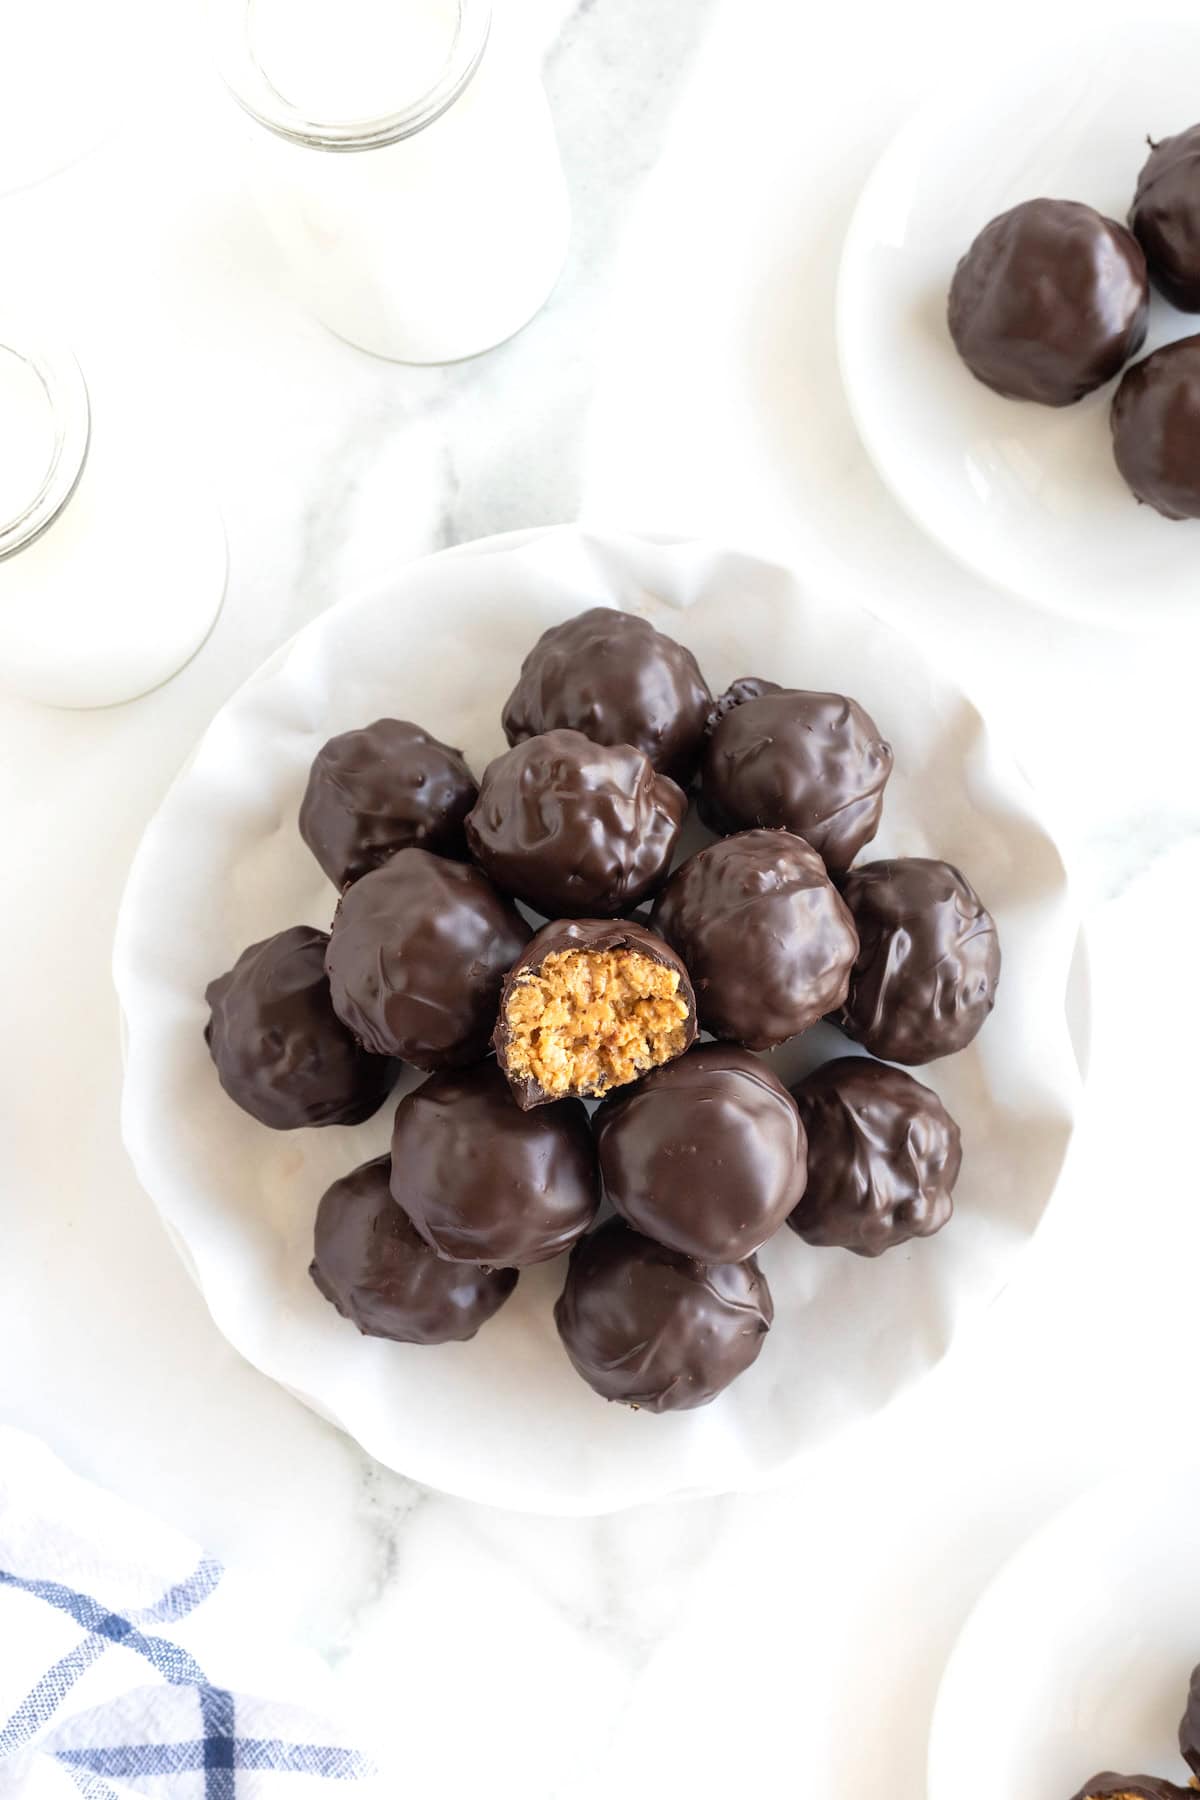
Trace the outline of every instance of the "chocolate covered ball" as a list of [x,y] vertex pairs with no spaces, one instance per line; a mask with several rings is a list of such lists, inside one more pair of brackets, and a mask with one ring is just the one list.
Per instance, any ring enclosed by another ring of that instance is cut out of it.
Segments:
[[582,1378],[602,1397],[655,1412],[689,1409],[709,1403],[756,1360],[774,1314],[768,1286],[754,1259],[707,1266],[639,1235],[615,1218],[582,1240],[572,1253],[566,1283],[555,1309],[555,1321],[568,1356]]
[[1152,282],[1177,309],[1190,312],[1200,311],[1200,124],[1152,145],[1149,156],[1140,172],[1129,222],[1144,253]]
[[882,1060],[920,1065],[963,1049],[974,1039],[994,1006],[1001,959],[996,926],[975,890],[958,869],[937,859],[907,858],[878,861],[852,869],[841,886],[861,941],[845,1001],[835,1021],[843,1031]]
[[361,1166],[326,1190],[318,1208],[315,1229],[315,1255],[309,1273],[318,1290],[363,1334],[402,1342],[428,1345],[469,1340],[512,1294],[518,1279],[516,1269],[483,1269],[445,1261],[420,1237],[389,1191],[390,1160],[386,1155]]
[[839,694],[780,689],[754,678],[745,678],[720,698],[705,749],[701,774],[700,812],[713,831],[726,834],[758,827],[783,828],[805,839],[833,872],[845,869],[878,829],[885,786],[893,766],[893,752],[868,714],[855,701]]
[[1142,248],[1127,227],[1078,202],[1039,198],[1017,205],[985,225],[956,268],[949,294],[948,323],[956,349],[974,376],[1001,395],[1057,407],[1072,404],[1114,377],[1145,340],[1148,317],[1148,276]]
[[1123,377],[1114,398],[1111,415],[1114,457],[1120,474],[1136,498],[1170,520],[1200,517],[1200,336],[1193,336],[1168,344],[1133,366]]
[[350,886],[338,906],[326,957],[334,1010],[368,1050],[399,1057],[427,1071],[467,1064],[486,1054],[504,976],[530,938],[530,927],[476,868],[409,848]]
[[726,838],[694,855],[677,870],[656,903],[651,923],[681,955],[694,985],[701,1026],[713,1035],[758,1050],[768,1049],[809,1028],[844,1001],[858,945],[851,915],[827,875],[821,857],[803,840],[787,831],[752,830]]
[[1124,1775],[1109,1771],[1096,1774],[1073,1796],[1073,1800],[1195,1800],[1195,1790],[1184,1788],[1168,1780],[1144,1775]]
[[946,1224],[953,1211],[952,1191],[961,1166],[961,1132],[935,1093],[901,1070],[866,1058],[842,1058],[823,1066],[792,1090],[808,1136],[808,1189],[787,1222],[811,1245],[842,1247],[871,1258],[912,1238],[932,1236]]
[[669,945],[645,927],[632,921],[570,920],[550,923],[535,935],[505,980],[494,1040],[497,1057],[519,1105],[526,1109],[568,1096],[597,1098],[684,1053],[697,1033],[695,996],[683,962]]
[[246,949],[229,972],[209,983],[205,997],[212,1012],[204,1033],[221,1085],[232,1100],[265,1126],[280,1130],[359,1123],[378,1111],[400,1073],[392,1061],[367,1054],[335,1014],[325,970],[327,935],[309,927],[296,925]]
[[806,1136],[793,1098],[764,1063],[740,1048],[705,1043],[612,1096],[600,1108],[594,1120],[605,1192],[617,1212],[639,1233],[703,1263],[741,1262],[769,1239],[799,1203],[805,1187]]
[[490,764],[483,777],[477,804],[466,820],[468,843],[477,862],[498,886],[547,916],[614,916],[631,910],[664,882],[687,808],[686,796],[674,782],[658,773],[642,752],[628,745],[600,746],[573,730],[554,730],[522,742]]
[[467,856],[463,823],[477,796],[477,785],[459,750],[444,744],[413,723],[386,718],[333,738],[318,752],[311,769],[299,816],[300,834],[331,881],[340,889],[381,865],[401,849],[414,847],[453,857]]
[[1191,1674],[1187,1704],[1179,1729],[1179,1742],[1182,1755],[1196,1776],[1200,1778],[1200,1665]]
[[422,1238],[442,1256],[456,1261],[517,1268],[549,1260],[570,1248],[592,1224],[600,1202],[600,1179],[589,1119],[580,1101],[568,1099],[532,1112],[518,1108],[504,1074],[492,1060],[466,1070],[436,1074],[399,1102],[392,1140],[391,1193]]
[[656,769],[686,787],[694,772],[711,695],[692,653],[641,618],[606,607],[595,607],[545,631],[524,661],[518,682],[503,709],[502,724],[510,746],[558,728],[574,729],[601,745],[632,745],[645,753]]

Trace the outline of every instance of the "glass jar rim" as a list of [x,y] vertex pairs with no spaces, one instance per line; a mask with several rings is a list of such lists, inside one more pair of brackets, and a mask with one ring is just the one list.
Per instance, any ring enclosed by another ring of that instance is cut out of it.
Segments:
[[256,56],[251,39],[250,20],[254,0],[210,0],[210,14],[215,28],[218,65],[223,80],[237,103],[258,123],[279,136],[309,148],[346,152],[362,151],[394,144],[428,127],[454,103],[475,74],[489,41],[492,17],[492,0],[457,0],[458,21],[446,64],[434,85],[407,105],[390,112],[356,120],[322,121],[289,101],[274,85]]
[[91,410],[87,386],[81,369],[73,354],[63,346],[42,344],[0,323],[0,350],[21,360],[43,387],[53,426],[53,446],[49,462],[31,499],[11,519],[0,519],[0,561],[12,557],[40,537],[55,521],[76,490],[86,462],[91,434]]

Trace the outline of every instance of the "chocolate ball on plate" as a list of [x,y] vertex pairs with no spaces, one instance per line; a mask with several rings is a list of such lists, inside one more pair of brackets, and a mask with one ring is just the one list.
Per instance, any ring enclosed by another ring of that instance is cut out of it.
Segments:
[[683,1053],[696,1038],[696,999],[685,967],[674,949],[644,926],[631,921],[571,920],[550,923],[536,934],[505,979],[494,1040],[497,1057],[519,1106],[527,1109],[569,1096],[597,1098]]
[[656,903],[651,923],[680,954],[694,983],[701,1026],[713,1035],[758,1050],[768,1049],[809,1028],[844,1000],[858,945],[853,923],[819,856],[803,839],[783,830],[751,830],[723,839],[692,856],[675,873]]
[[1146,259],[1135,237],[1125,226],[1078,202],[1038,198],[1013,207],[985,225],[957,266],[949,293],[948,324],[957,351],[977,379],[1003,396],[1059,407],[1072,404],[1111,379],[1140,347],[1146,335],[1149,298]]
[[768,1286],[754,1259],[707,1266],[639,1235],[615,1218],[582,1240],[572,1253],[566,1283],[555,1309],[555,1322],[569,1358],[582,1378],[602,1397],[654,1412],[690,1409],[710,1402],[757,1359],[774,1314]]
[[1168,344],[1133,366],[1122,378],[1113,401],[1111,417],[1114,456],[1119,471],[1135,497],[1172,521],[1200,517],[1200,336],[1193,336]]
[[548,1260],[569,1249],[592,1224],[600,1203],[600,1178],[589,1119],[582,1103],[572,1098],[528,1112],[517,1106],[506,1078],[492,1060],[472,1068],[435,1075],[401,1100],[396,1113],[391,1156],[391,1193],[422,1238],[442,1257],[461,1262],[518,1268]]
[[704,1044],[612,1095],[600,1108],[594,1121],[605,1193],[619,1215],[640,1234],[705,1263],[740,1262],[767,1241],[795,1208],[803,1194],[806,1168],[805,1134],[795,1102],[768,1067],[750,1053],[730,1045]]
[[444,744],[411,722],[385,718],[330,739],[318,753],[312,765],[299,816],[300,834],[331,881],[340,889],[383,864],[401,849],[415,847],[458,858],[467,856],[463,823],[477,796],[477,785],[460,751]]
[[527,739],[491,763],[484,774],[477,804],[465,821],[471,854],[497,886],[548,916],[614,916],[630,911],[664,882],[688,805],[682,789],[657,771],[643,753],[628,745],[600,746],[575,731],[562,729]]
[[485,1056],[505,973],[532,935],[527,924],[476,868],[408,848],[352,885],[343,896],[335,918],[326,957],[334,1010],[365,1047],[379,1054],[398,1056],[426,1071],[468,1064]]
[[1200,124],[1151,145],[1150,155],[1140,171],[1129,223],[1145,255],[1152,282],[1176,308],[1188,312],[1200,311]]
[[366,1053],[335,1013],[325,970],[327,934],[298,925],[245,949],[229,972],[209,983],[205,997],[212,1012],[204,1034],[223,1089],[240,1107],[264,1125],[276,1129],[357,1124],[377,1112],[400,1074],[394,1062]]
[[952,1191],[962,1163],[960,1131],[936,1094],[901,1070],[863,1057],[838,1059],[819,1068],[792,1091],[808,1136],[808,1185],[787,1223],[811,1245],[842,1247],[871,1258],[912,1238],[932,1236],[946,1224],[953,1211]]
[[515,1269],[483,1269],[445,1261],[420,1237],[389,1191],[390,1160],[386,1155],[363,1165],[330,1186],[319,1204],[315,1227],[315,1256],[309,1272],[318,1290],[363,1334],[408,1343],[429,1345],[469,1340],[512,1294],[518,1279]]
[[922,1064],[964,1049],[976,1036],[994,1006],[1002,956],[994,922],[975,890],[956,867],[934,859],[904,858],[874,862],[852,869],[842,884],[842,895],[853,916],[860,942],[845,1001],[834,1023],[879,1059],[907,1064]]
[[1125,1775],[1112,1772],[1103,1772],[1093,1776],[1078,1792],[1072,1800],[1195,1800],[1195,1789],[1181,1787],[1169,1780],[1143,1775]]
[[713,716],[701,771],[700,813],[712,830],[725,834],[758,827],[783,828],[805,839],[833,872],[845,869],[878,829],[885,786],[893,766],[893,752],[868,714],[855,701],[839,694],[783,689],[754,678],[744,678],[721,697]]
[[631,745],[645,753],[656,769],[686,787],[693,775],[712,698],[692,652],[639,617],[607,607],[594,607],[545,631],[523,662],[520,677],[503,710],[503,727],[510,746],[557,728],[574,729],[601,745]]

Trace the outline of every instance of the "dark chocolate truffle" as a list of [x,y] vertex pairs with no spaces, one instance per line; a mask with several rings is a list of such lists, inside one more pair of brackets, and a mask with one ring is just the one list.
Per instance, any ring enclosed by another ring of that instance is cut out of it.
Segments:
[[416,847],[447,856],[466,857],[463,821],[477,798],[477,787],[460,751],[444,744],[413,723],[386,718],[335,737],[323,746],[313,762],[299,817],[300,834],[331,881],[340,889],[381,865],[402,848]]
[[1124,1775],[1112,1772],[1103,1772],[1093,1776],[1078,1792],[1072,1800],[1195,1800],[1195,1790],[1183,1788],[1167,1780],[1143,1775]]
[[645,752],[656,769],[686,787],[694,772],[711,695],[691,652],[641,618],[606,607],[596,607],[545,631],[524,661],[517,685],[504,707],[502,724],[510,745],[558,728],[577,730],[596,743],[607,745],[629,744]]
[[483,777],[478,802],[466,820],[467,839],[476,861],[499,887],[549,916],[614,916],[633,909],[664,882],[686,811],[686,797],[676,783],[657,773],[642,752],[627,745],[600,746],[573,730],[554,730],[520,743],[490,764]]
[[532,1112],[518,1108],[504,1074],[490,1060],[471,1069],[437,1074],[402,1099],[397,1109],[392,1145],[391,1192],[422,1238],[441,1256],[460,1262],[519,1267],[546,1261],[569,1249],[593,1223],[600,1202],[600,1179],[589,1119],[581,1101],[567,1099]]
[[787,829],[808,841],[832,872],[844,870],[878,829],[884,789],[893,766],[893,752],[868,714],[856,702],[838,694],[780,689],[748,677],[723,696],[705,750],[701,775],[700,811],[707,824],[720,835],[763,826]]
[[1150,146],[1151,152],[1139,176],[1129,223],[1145,254],[1151,280],[1174,306],[1186,312],[1200,311],[1200,124]]
[[363,1334],[409,1343],[433,1344],[469,1340],[512,1294],[518,1279],[515,1269],[483,1269],[445,1261],[419,1235],[389,1192],[390,1159],[386,1156],[364,1164],[331,1186],[320,1201],[315,1225],[315,1257],[309,1272],[318,1290]]
[[768,1287],[755,1260],[706,1266],[637,1234],[615,1218],[581,1241],[572,1254],[566,1283],[555,1309],[555,1320],[566,1351],[579,1374],[600,1396],[656,1412],[688,1409],[709,1403],[756,1360],[774,1314]]
[[740,1262],[769,1239],[798,1204],[804,1189],[806,1162],[805,1133],[794,1101],[768,1067],[748,1052],[728,1045],[704,1044],[605,1101],[594,1119],[605,1192],[617,1212],[639,1233],[704,1263]]
[[439,858],[422,849],[404,850],[347,889],[338,908],[326,957],[334,1009],[367,1049],[400,1057],[427,1071],[471,1063],[486,1054],[504,975],[530,938],[530,927],[474,867]]
[[980,232],[956,268],[949,295],[948,326],[958,352],[976,378],[1002,395],[1058,407],[1072,404],[1114,377],[1145,340],[1148,316],[1147,262],[1135,237],[1123,225],[1080,203],[1041,198],[1027,201],[996,217]]
[[844,1000],[858,943],[851,917],[828,877],[820,857],[805,841],[786,831],[754,830],[734,835],[695,854],[676,871],[656,904],[651,922],[680,953],[695,985],[700,1023],[710,1034],[759,1050],[770,1048],[807,1029]]
[[246,949],[229,972],[209,983],[205,996],[212,1013],[204,1033],[222,1086],[233,1101],[264,1125],[282,1130],[313,1126],[357,1124],[378,1111],[400,1073],[393,1062],[366,1053],[334,1013],[325,968],[327,934],[297,925]]
[[1179,1741],[1182,1755],[1196,1776],[1200,1778],[1200,1667],[1196,1667],[1191,1676],[1187,1704],[1179,1729]]
[[922,1064],[964,1049],[974,1039],[994,1006],[1001,959],[995,923],[968,880],[951,864],[922,857],[878,861],[853,869],[841,886],[861,941],[846,1000],[834,1023],[878,1058],[905,1064]]
[[1114,456],[1121,475],[1136,498],[1171,520],[1200,517],[1200,336],[1195,335],[1164,346],[1129,369],[1118,386],[1111,413]]
[[811,1245],[842,1247],[872,1257],[913,1238],[930,1236],[947,1224],[953,1210],[952,1191],[961,1166],[960,1131],[936,1094],[901,1070],[864,1058],[843,1058],[824,1065],[792,1091],[808,1134],[808,1189],[787,1222]]
[[499,1062],[521,1107],[529,1108],[568,1096],[598,1097],[685,1052],[697,1033],[695,996],[686,970],[675,950],[644,926],[630,921],[578,920],[552,922],[538,931],[505,980],[494,1041]]

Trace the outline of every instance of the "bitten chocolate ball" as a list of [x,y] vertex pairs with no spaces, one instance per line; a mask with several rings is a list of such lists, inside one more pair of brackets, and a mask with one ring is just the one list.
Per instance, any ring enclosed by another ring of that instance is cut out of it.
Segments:
[[1103,1772],[1094,1776],[1078,1792],[1072,1800],[1195,1800],[1195,1790],[1181,1787],[1167,1780],[1143,1775],[1124,1775],[1111,1772]]
[[1200,1665],[1191,1674],[1187,1704],[1179,1729],[1179,1742],[1182,1755],[1196,1776],[1200,1778]]
[[554,730],[522,742],[489,765],[483,777],[478,802],[465,823],[472,855],[497,886],[549,916],[614,916],[631,910],[664,882],[686,811],[686,797],[676,783],[657,773],[642,752],[627,745],[600,747],[573,730]]
[[349,887],[338,906],[326,957],[334,1010],[368,1050],[400,1057],[425,1071],[464,1065],[485,1056],[505,973],[531,937],[529,926],[477,869],[410,848]]
[[595,607],[545,631],[524,661],[518,683],[504,707],[502,724],[510,746],[558,728],[574,729],[601,745],[631,745],[644,752],[656,769],[686,787],[694,772],[711,695],[692,653],[641,618],[606,607]]
[[805,839],[833,872],[845,869],[878,829],[885,786],[893,766],[893,752],[868,714],[854,701],[838,694],[779,689],[753,678],[745,678],[720,698],[701,766],[700,814],[716,833],[726,834],[757,827],[783,828]]
[[437,1074],[399,1102],[392,1141],[391,1193],[422,1238],[440,1255],[456,1261],[517,1268],[549,1260],[570,1248],[592,1224],[600,1203],[600,1178],[588,1114],[579,1100],[565,1100],[532,1112],[518,1108],[503,1073],[490,1061],[467,1070]]
[[676,871],[656,904],[651,923],[681,955],[695,986],[700,1023],[712,1035],[758,1050],[768,1049],[809,1028],[844,1000],[859,942],[849,912],[827,875],[820,857],[805,841],[785,831],[755,830],[734,835],[695,854]]
[[581,1241],[572,1254],[566,1283],[555,1309],[555,1321],[568,1356],[582,1378],[602,1397],[655,1412],[689,1409],[709,1403],[756,1360],[774,1315],[769,1290],[755,1260],[706,1266],[637,1234],[615,1218]]
[[852,869],[841,886],[861,941],[845,1002],[835,1022],[879,1059],[906,1064],[922,1064],[961,1050],[972,1042],[994,1006],[1002,959],[995,924],[973,887],[954,866],[933,859],[909,858],[874,862]]
[[952,1191],[962,1163],[960,1131],[936,1094],[899,1069],[864,1058],[842,1058],[821,1067],[792,1091],[808,1136],[808,1186],[787,1223],[811,1245],[842,1247],[871,1258],[912,1238],[932,1236],[949,1221],[953,1208]]
[[222,1087],[232,1100],[264,1125],[279,1130],[360,1123],[379,1110],[400,1073],[392,1061],[366,1054],[334,1012],[325,967],[327,934],[299,925],[245,949],[230,971],[210,983],[205,996],[212,1013],[204,1033]]
[[739,1262],[749,1256],[771,1237],[799,1202],[805,1186],[806,1136],[794,1101],[767,1066],[747,1052],[731,1046],[706,1043],[605,1100],[594,1120],[605,1192],[615,1209],[635,1231],[703,1263]]
[[364,1164],[331,1186],[320,1201],[315,1224],[315,1256],[309,1272],[319,1292],[365,1335],[424,1345],[470,1340],[510,1296],[519,1280],[515,1269],[483,1269],[445,1261],[419,1235],[389,1192],[390,1159],[386,1156]]
[[1176,308],[1190,312],[1200,311],[1200,124],[1150,146],[1152,150],[1140,173],[1129,221],[1145,255],[1152,282]]
[[1114,457],[1120,474],[1136,498],[1170,520],[1200,518],[1200,336],[1192,336],[1164,346],[1129,369],[1116,390],[1111,413]]
[[385,719],[335,737],[323,746],[313,763],[299,815],[300,834],[333,884],[340,889],[381,865],[401,849],[413,847],[456,858],[467,856],[463,823],[477,796],[477,785],[460,751],[444,744],[411,722]]
[[643,926],[632,921],[580,920],[552,922],[536,934],[505,980],[494,1040],[497,1057],[520,1107],[528,1109],[567,1096],[596,1098],[685,1052],[697,1033],[695,995],[681,959],[667,943]]
[[980,232],[956,268],[949,294],[948,324],[957,351],[976,378],[1003,396],[1059,407],[1072,404],[1111,379],[1141,346],[1146,334],[1149,298],[1146,259],[1135,237],[1124,226],[1079,203],[1041,198],[1027,201],[996,217]]

